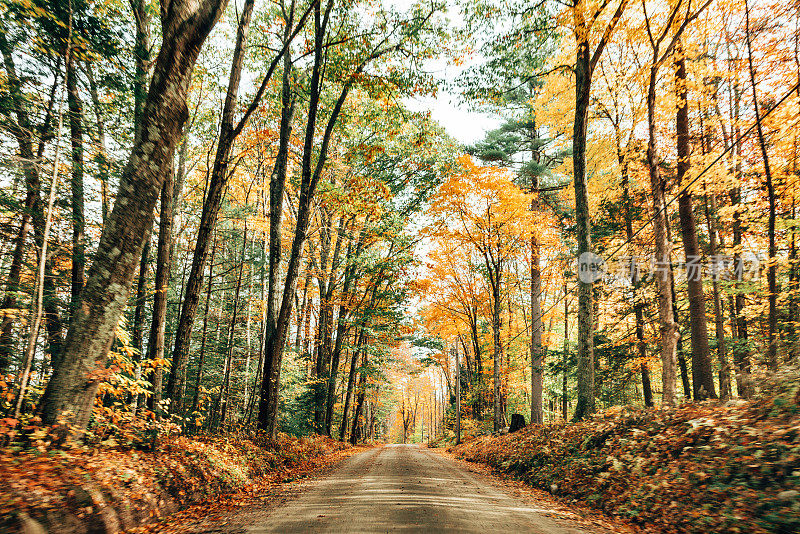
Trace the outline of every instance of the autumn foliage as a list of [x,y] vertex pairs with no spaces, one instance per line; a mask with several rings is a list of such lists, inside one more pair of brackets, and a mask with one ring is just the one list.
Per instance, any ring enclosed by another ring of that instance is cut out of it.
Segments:
[[783,370],[764,386],[766,396],[760,400],[731,402],[721,406],[715,403],[687,404],[671,409],[642,409],[621,406],[604,411],[585,421],[574,424],[531,425],[516,433],[498,437],[480,437],[453,449],[459,457],[489,464],[554,494],[599,508],[610,514],[622,516],[651,529],[667,532],[749,532],[796,532],[800,525],[798,481],[800,474],[800,382],[797,368]]
[[269,444],[263,439],[237,435],[199,439],[176,437],[163,442],[161,451],[147,452],[115,448],[75,447],[44,454],[29,452],[9,454],[8,450],[0,454],[0,478],[5,481],[0,491],[0,530],[7,532],[25,531],[26,521],[34,521],[53,532],[61,532],[68,528],[73,532],[114,532],[156,522],[168,515],[193,504],[220,499],[221,495],[263,483],[293,480],[315,466],[325,465],[338,457],[334,453],[348,449],[349,445],[322,437],[296,438],[282,434],[277,443]]

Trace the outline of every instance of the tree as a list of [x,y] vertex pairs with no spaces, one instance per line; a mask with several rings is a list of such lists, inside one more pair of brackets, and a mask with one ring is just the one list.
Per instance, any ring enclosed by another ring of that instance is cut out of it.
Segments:
[[[588,201],[586,163],[587,128],[589,113],[592,77],[594,70],[618,23],[627,5],[627,0],[621,0],[613,14],[605,24],[600,37],[594,46],[591,41],[595,27],[608,4],[604,1],[591,13],[586,12],[588,6],[585,0],[574,0],[569,7],[572,17],[572,27],[577,47],[575,69],[575,107],[572,142],[573,174],[575,197],[575,213],[577,230],[578,256],[592,251],[591,238],[591,218]],[[578,286],[578,397],[574,417],[579,420],[595,411],[594,390],[594,358],[593,341],[594,309],[591,283],[579,279]]]
[[152,81],[141,119],[141,135],[135,142],[123,173],[113,210],[104,229],[76,311],[71,320],[60,361],[39,404],[45,424],[55,424],[64,416],[76,434],[82,434],[88,422],[99,382],[98,372],[104,368],[117,323],[123,310],[138,259],[153,222],[153,211],[166,174],[171,169],[173,156],[184,123],[188,115],[186,95],[194,64],[202,46],[225,6],[224,0],[209,0],[193,3],[172,0],[161,5],[161,19],[163,31],[162,46],[154,64]]
[[501,339],[503,296],[510,263],[514,254],[522,245],[523,236],[532,223],[529,197],[514,187],[508,174],[501,170],[475,166],[467,156],[459,160],[464,171],[444,184],[432,201],[431,215],[436,217],[431,233],[441,239],[452,240],[460,246],[470,247],[478,257],[491,297],[491,322],[493,337],[493,419],[495,432],[501,428],[505,417],[501,394],[501,359],[503,350]]
[[236,43],[233,55],[227,91],[221,117],[220,130],[213,167],[205,200],[190,273],[173,351],[173,369],[167,387],[167,395],[173,400],[172,411],[182,413],[185,375],[191,332],[202,286],[203,273],[210,246],[210,237],[215,225],[225,186],[230,176],[231,151],[235,141],[258,106],[273,73],[287,52],[292,40],[304,27],[307,18],[320,0],[314,0],[299,18],[294,28],[295,4],[291,3],[285,24],[282,47],[269,63],[267,70],[255,95],[238,121],[233,120],[238,104],[238,96],[254,0],[246,0],[238,23]]
[[[672,246],[668,236],[667,208],[664,187],[660,173],[655,121],[656,89],[659,68],[680,41],[681,35],[690,22],[695,19],[710,2],[706,3],[692,14],[690,1],[685,16],[681,17],[682,0],[671,6],[660,30],[655,27],[643,3],[645,23],[652,54],[649,70],[647,105],[648,141],[647,156],[651,190],[656,259],[660,272],[658,277],[659,317],[661,324],[661,347],[663,392],[662,403],[671,406],[675,401],[675,377],[676,346],[678,338],[677,326],[674,319],[674,304],[672,284],[671,256]],[[707,335],[704,328],[705,322],[704,298],[702,294],[702,284],[691,284],[693,318],[702,313],[703,321],[693,326],[693,355],[696,359],[698,376],[710,377],[707,348],[703,343],[704,335],[707,346]],[[685,119],[682,115],[679,122],[679,176],[683,176],[688,168],[688,151],[685,142],[680,139],[688,134],[682,129],[686,127]],[[692,239],[691,224],[684,212],[684,224],[686,228],[685,242],[690,252],[697,252]],[[713,385],[706,380],[702,385],[711,388],[706,394],[714,397]],[[691,198],[684,198],[684,205],[688,199],[691,209]]]
[[[430,19],[442,7],[433,3],[428,10],[414,9],[407,18],[395,16],[389,18],[377,17],[375,28],[366,34],[360,45],[350,42],[350,46],[357,46],[340,58],[342,62],[334,73],[328,72],[324,66],[330,52],[325,48],[325,41],[329,39],[328,26],[334,7],[334,0],[329,0],[325,7],[316,6],[314,10],[314,59],[310,78],[308,108],[300,173],[300,187],[294,235],[286,268],[283,291],[274,331],[265,336],[264,347],[265,361],[259,408],[259,427],[274,437],[277,432],[278,392],[280,380],[280,368],[294,302],[294,296],[316,190],[324,171],[333,134],[348,96],[353,88],[364,83],[369,87],[369,77],[364,74],[367,67],[377,60],[390,61],[395,54],[409,54],[420,58],[432,53],[432,40],[438,31]],[[341,82],[335,85],[333,103],[322,133],[321,141],[316,141],[318,112],[326,81],[335,75]],[[395,89],[400,92],[410,89],[401,85]],[[356,14],[350,10],[350,18]],[[405,81],[399,76],[397,82]]]

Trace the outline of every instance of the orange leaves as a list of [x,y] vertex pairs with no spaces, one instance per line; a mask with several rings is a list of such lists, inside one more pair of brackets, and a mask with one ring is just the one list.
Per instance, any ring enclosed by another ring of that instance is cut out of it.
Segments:
[[532,229],[530,208],[532,197],[519,189],[513,182],[511,173],[506,169],[474,165],[471,157],[465,155],[459,158],[458,163],[463,172],[451,176],[441,187],[437,195],[433,197],[429,213],[435,220],[429,228],[430,235],[446,239],[452,239],[461,244],[481,247],[494,246],[503,254],[511,252],[508,248],[519,249],[519,239],[527,236]]

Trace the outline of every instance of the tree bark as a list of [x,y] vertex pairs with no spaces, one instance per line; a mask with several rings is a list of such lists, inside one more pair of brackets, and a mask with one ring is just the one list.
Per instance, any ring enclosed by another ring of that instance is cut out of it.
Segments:
[[[692,350],[692,374],[693,396],[695,400],[704,400],[708,398],[716,398],[712,364],[709,353],[706,314],[702,275],[701,253],[697,233],[692,194],[687,189],[681,192],[678,199],[680,224],[686,265],[687,282]],[[675,49],[677,111],[676,115],[677,145],[677,182],[681,188],[690,167],[688,96],[685,56],[681,41],[678,39]]]
[[71,281],[70,316],[74,315],[85,280],[85,225],[84,202],[84,153],[83,138],[84,134],[83,117],[83,105],[78,89],[76,61],[71,56],[66,62],[67,100],[68,104],[71,148],[72,172],[71,185],[72,230]]
[[[586,178],[586,136],[592,76],[588,36],[575,34],[578,39],[578,49],[575,68],[576,88],[576,99],[573,129],[573,177],[574,181],[576,209],[575,213],[579,256],[592,250],[591,239],[591,225]],[[577,398],[574,419],[579,420],[595,412],[594,381],[595,367],[593,345],[593,303],[592,284],[578,279],[578,329],[577,352],[578,363],[577,376]]]
[[500,337],[501,329],[501,297],[500,293],[501,275],[499,266],[495,271],[495,280],[492,286],[493,301],[492,314],[493,356],[493,415],[494,431],[498,432],[502,426],[502,421],[503,409],[500,383],[502,349]]
[[530,349],[531,355],[531,424],[543,424],[543,408],[542,404],[543,386],[543,361],[542,332],[543,328],[541,304],[541,276],[540,253],[538,240],[532,234],[531,239],[531,341]]
[[152,81],[141,119],[141,134],[134,144],[129,160],[122,174],[114,207],[101,237],[82,295],[81,303],[72,319],[63,349],[62,360],[50,380],[39,407],[45,425],[56,424],[62,417],[71,424],[75,434],[82,435],[91,415],[94,398],[114,335],[114,330],[125,306],[137,263],[153,222],[153,211],[166,174],[170,171],[175,147],[188,114],[186,96],[194,65],[203,43],[225,7],[225,0],[207,0],[192,2],[173,0],[161,3],[163,44],[155,63]]

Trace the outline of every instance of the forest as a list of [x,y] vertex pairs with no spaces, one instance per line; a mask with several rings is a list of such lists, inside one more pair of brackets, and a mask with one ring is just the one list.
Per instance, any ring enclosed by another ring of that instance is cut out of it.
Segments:
[[[529,423],[524,432],[563,432],[580,442],[611,417],[674,417],[694,428],[692,413],[718,414],[738,407],[782,420],[795,451],[800,399],[800,232],[796,202],[800,132],[800,3],[795,0],[329,0],[1,0],[0,5],[0,432],[1,467],[24,479],[14,455],[168,452],[178,438],[187,448],[248,440],[237,455],[298,454],[385,441],[450,446],[479,437],[488,449],[461,455],[493,463],[490,441]],[[782,475],[763,475],[791,491],[800,482],[798,456],[791,452]],[[468,118],[447,122],[437,108],[449,99]],[[480,116],[494,124],[467,142],[462,135]],[[22,502],[0,499],[3,514]],[[754,408],[771,401],[782,415]],[[535,482],[548,490],[555,476]]]

